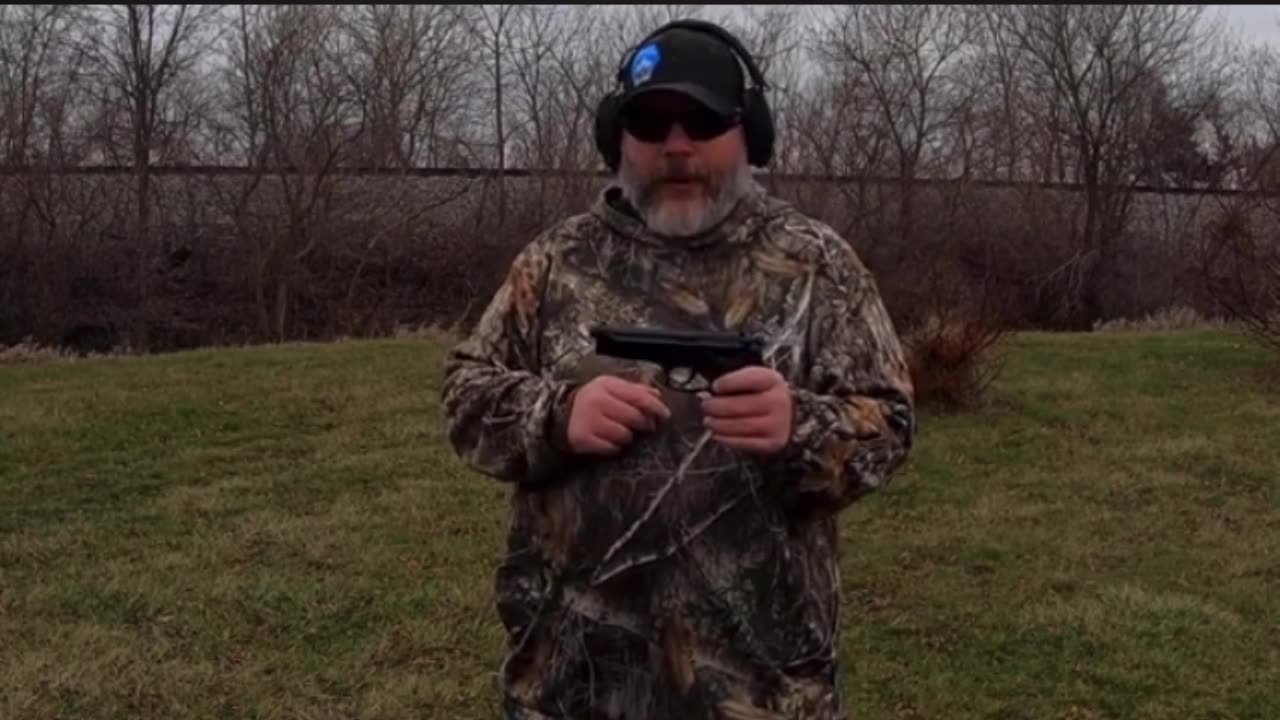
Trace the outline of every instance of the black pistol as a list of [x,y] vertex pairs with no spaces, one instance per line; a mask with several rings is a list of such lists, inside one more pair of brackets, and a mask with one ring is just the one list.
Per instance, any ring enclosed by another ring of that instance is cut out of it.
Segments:
[[[589,331],[595,341],[597,354],[620,359],[646,361],[659,365],[665,373],[667,384],[673,388],[693,391],[710,388],[710,384],[723,375],[745,367],[763,365],[764,342],[762,338],[741,333],[658,329],[648,328],[596,326]],[[708,384],[694,388],[692,384],[699,375]]]

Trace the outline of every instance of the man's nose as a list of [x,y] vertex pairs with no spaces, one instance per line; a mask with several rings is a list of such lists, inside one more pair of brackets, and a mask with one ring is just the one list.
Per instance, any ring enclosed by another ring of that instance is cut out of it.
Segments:
[[678,121],[671,124],[671,126],[663,145],[663,154],[674,155],[678,154],[682,155],[691,154],[694,149],[693,143],[685,132],[682,126]]

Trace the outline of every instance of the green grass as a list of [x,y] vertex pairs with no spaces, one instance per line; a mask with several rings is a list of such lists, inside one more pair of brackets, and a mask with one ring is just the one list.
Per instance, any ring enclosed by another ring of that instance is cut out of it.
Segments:
[[[0,367],[0,718],[497,718],[494,674],[503,643],[491,604],[491,573],[503,550],[507,489],[462,469],[443,441],[437,398],[441,349],[423,341],[372,341]],[[1161,334],[1019,335],[988,407],[970,414],[924,418],[918,447],[895,485],[845,514],[843,682],[855,718],[1206,718],[1280,718],[1280,388],[1260,382],[1269,359],[1253,345],[1223,332]]]

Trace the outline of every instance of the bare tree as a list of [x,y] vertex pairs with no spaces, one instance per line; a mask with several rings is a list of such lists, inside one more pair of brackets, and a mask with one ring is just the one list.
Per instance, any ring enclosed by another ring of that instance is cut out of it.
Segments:
[[530,11],[529,6],[515,5],[477,5],[469,16],[471,30],[481,49],[480,56],[483,60],[482,68],[492,93],[490,97],[493,134],[492,141],[496,174],[495,180],[497,192],[495,220],[500,224],[505,221],[507,200],[505,172],[507,168],[507,147],[508,141],[506,91],[512,81],[512,65],[510,54],[512,28],[519,13]]
[[[109,121],[122,120],[116,127],[124,131],[134,176],[134,196],[130,232],[135,258],[135,292],[138,302],[145,304],[151,295],[152,227],[152,165],[159,149],[178,140],[194,119],[182,101],[181,88],[196,82],[197,64],[220,8],[216,6],[118,5],[87,8],[88,17],[79,40],[87,59],[88,78]],[[144,343],[147,322],[142,321],[134,331]],[[104,137],[112,153],[117,146],[117,137]]]
[[1169,5],[1057,5],[1049,6],[1003,6],[989,9],[998,31],[1015,40],[1019,65],[1027,74],[1028,89],[1035,96],[1036,117],[1071,144],[1075,178],[1085,186],[1084,218],[1071,268],[1068,311],[1072,326],[1085,327],[1102,315],[1107,272],[1114,266],[1117,241],[1125,227],[1132,194],[1127,190],[1139,158],[1133,150],[1148,126],[1148,101],[1164,77],[1169,77],[1191,64],[1203,60],[1209,35],[1203,20],[1203,6]]
[[352,7],[343,27],[350,40],[350,54],[340,65],[364,115],[368,131],[366,138],[366,160],[377,165],[412,166],[435,162],[440,121],[462,105],[466,67],[474,59],[463,22],[463,9],[453,5],[426,5],[392,6],[369,5]]
[[[561,9],[542,6],[529,8],[517,17],[512,30],[513,87],[510,95],[512,116],[511,137],[518,162],[528,167],[550,170],[576,171],[589,169],[594,151],[591,141],[593,103],[584,96],[583,89],[595,84],[596,65],[586,60],[590,47],[591,16],[574,9]],[[523,202],[531,214],[527,222],[541,227],[555,215],[574,210],[587,189],[584,184],[565,177],[543,175]]]
[[1245,188],[1280,187],[1279,177],[1276,169],[1280,160],[1280,61],[1280,53],[1271,47],[1259,46],[1250,49],[1241,59],[1239,93],[1230,107],[1231,115],[1230,124],[1221,127],[1219,135],[1238,148],[1237,184]]
[[615,51],[608,33],[610,16],[596,8],[585,6],[575,6],[565,21],[568,25],[567,41],[551,48],[550,57],[556,68],[562,85],[564,107],[572,119],[567,128],[562,166],[586,169],[600,164],[594,142],[594,117],[600,100],[614,87],[619,56]]
[[337,9],[305,6],[260,6],[250,10],[242,7],[234,40],[230,45],[227,84],[236,109],[233,129],[253,171],[228,204],[243,245],[250,248],[251,280],[261,336],[276,339],[287,337],[290,307],[299,296],[315,289],[304,281],[306,260],[324,246],[326,239],[341,233],[341,198],[333,180],[334,169],[350,161],[364,130],[356,95],[345,82],[342,69],[348,55]]
[[60,38],[71,30],[74,19],[71,7],[63,5],[0,6],[0,163],[17,166],[25,165],[46,152],[40,146],[39,110],[42,103],[49,99],[50,75],[56,73]]
[[1221,200],[1218,214],[1202,235],[1198,256],[1202,285],[1220,309],[1239,323],[1260,343],[1280,352],[1280,144],[1280,51],[1266,45],[1252,48],[1240,58],[1238,94],[1213,113],[1215,137],[1233,168],[1231,182],[1250,193]]
[[42,341],[75,343],[74,327],[99,322],[112,310],[105,304],[106,275],[121,247],[98,242],[105,238],[101,230],[118,204],[105,184],[65,174],[62,169],[84,160],[88,152],[81,110],[87,105],[84,57],[75,42],[83,33],[82,15],[72,6],[0,6],[0,167],[14,171],[0,178],[0,342],[32,334]]
[[563,90],[553,56],[554,49],[572,41],[561,10],[548,6],[531,6],[514,18],[509,36],[513,86],[509,105],[514,121],[509,128],[522,164],[528,167],[551,168],[556,149],[551,136],[560,120],[556,95]]
[[977,56],[974,102],[984,116],[983,129],[988,136],[983,144],[987,152],[986,161],[980,171],[983,176],[1011,181],[1029,177],[1025,170],[1024,162],[1027,152],[1023,146],[1025,118],[1027,110],[1015,39],[1010,34],[1002,32],[998,13],[988,8],[977,8],[978,21],[975,31],[975,41],[983,50]]
[[[798,119],[801,87],[800,62],[803,58],[803,16],[795,7],[774,5],[762,7],[753,6],[739,19],[726,21],[726,27],[740,38],[761,71],[767,84],[766,93],[774,118],[776,134],[772,172],[778,174],[797,171],[800,157],[791,141],[793,134],[791,127]],[[744,74],[744,79],[750,83],[750,78]]]
[[[929,158],[925,154],[967,106],[969,89],[960,70],[975,36],[975,15],[964,6],[894,5],[848,5],[832,25],[819,32],[815,45],[816,52],[830,76],[859,79],[867,102],[872,106],[895,151],[897,176],[901,184],[897,223],[899,240],[905,245],[911,239],[915,213],[915,178]],[[939,156],[932,158],[941,168],[944,159]]]

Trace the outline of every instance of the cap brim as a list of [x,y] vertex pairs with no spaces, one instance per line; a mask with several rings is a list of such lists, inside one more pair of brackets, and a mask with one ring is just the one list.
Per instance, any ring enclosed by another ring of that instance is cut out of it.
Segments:
[[674,92],[688,97],[723,117],[730,117],[735,114],[736,109],[733,105],[700,85],[689,83],[674,82],[676,83],[660,83],[636,88],[626,95],[622,104],[624,108],[638,98],[660,91]]

